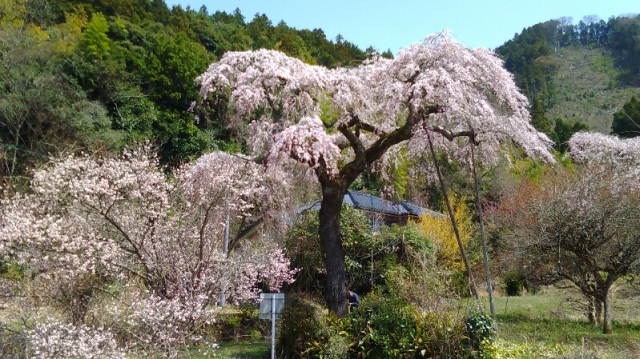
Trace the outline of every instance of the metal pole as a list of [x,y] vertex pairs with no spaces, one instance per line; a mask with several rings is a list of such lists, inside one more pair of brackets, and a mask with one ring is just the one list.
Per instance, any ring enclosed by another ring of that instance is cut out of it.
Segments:
[[228,255],[229,247],[229,232],[230,234],[229,223],[230,219],[229,218],[229,211],[227,211],[226,215],[226,219],[224,231],[224,246],[223,251],[226,257]]
[[[223,252],[226,259],[228,256],[229,234],[229,211],[227,210],[226,216],[226,220],[224,230]],[[225,296],[224,285],[222,291],[220,295],[220,305],[221,307],[225,307],[226,303],[226,294]]]
[[272,323],[271,328],[272,333],[271,344],[271,359],[275,359],[275,329],[276,331],[275,323],[276,319],[275,314],[275,296],[271,298],[271,319]]

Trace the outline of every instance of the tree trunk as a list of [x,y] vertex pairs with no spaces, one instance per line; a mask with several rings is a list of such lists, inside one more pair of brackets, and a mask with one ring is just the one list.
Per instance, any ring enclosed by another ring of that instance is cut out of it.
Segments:
[[345,255],[340,236],[340,225],[339,220],[344,197],[345,189],[340,186],[325,186],[323,189],[323,195],[319,216],[319,234],[326,271],[325,298],[330,312],[334,313],[339,317],[345,317],[348,313],[345,263]]
[[609,296],[609,290],[608,288],[604,290],[602,301],[603,315],[603,334],[610,334],[612,333],[611,322],[611,312]]
[[595,298],[594,302],[595,308],[595,319],[597,324],[601,324],[602,323],[603,305],[602,301],[600,299],[596,298]]
[[592,296],[587,296],[587,317],[590,325],[594,325],[595,326],[597,321],[596,319],[597,315],[596,310],[596,298]]

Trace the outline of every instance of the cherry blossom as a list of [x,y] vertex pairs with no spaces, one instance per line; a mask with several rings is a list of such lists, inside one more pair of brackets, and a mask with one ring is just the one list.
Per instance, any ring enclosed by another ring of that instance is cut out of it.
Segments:
[[[0,232],[0,248],[18,263],[26,265],[36,278],[46,278],[48,284],[62,286],[86,275],[94,275],[109,281],[140,283],[144,291],[133,301],[119,300],[127,304],[112,323],[131,323],[120,328],[136,326],[139,339],[148,332],[147,345],[164,351],[195,339],[188,336],[174,336],[175,332],[192,333],[194,324],[214,317],[208,309],[224,291],[233,302],[257,301],[262,284],[274,291],[293,281],[296,270],[289,268],[289,261],[267,229],[282,227],[291,189],[289,176],[275,168],[266,168],[245,157],[216,152],[204,156],[196,162],[185,166],[170,177],[160,168],[150,149],[143,147],[112,158],[95,158],[85,155],[55,159],[34,173],[29,193],[19,193],[4,202]],[[225,225],[241,231],[261,222],[266,229],[255,234],[253,239],[243,239],[242,233],[232,232],[233,250],[225,253],[223,243]]]
[[58,358],[93,358],[116,359],[127,358],[126,351],[122,348],[118,346],[115,336],[110,332],[106,330],[93,328],[83,325],[77,326],[50,320],[42,323],[38,323],[32,330],[27,331],[28,351],[28,357],[33,358],[51,359]]
[[379,171],[382,179],[390,181],[389,170],[399,156],[420,156],[427,151],[427,136],[436,132],[448,140],[435,143],[446,148],[451,155],[467,159],[471,144],[483,144],[478,161],[496,162],[506,146],[515,145],[529,155],[553,162],[553,157],[549,150],[551,142],[545,135],[536,131],[530,123],[527,100],[518,90],[511,75],[504,69],[502,61],[490,50],[468,48],[450,38],[447,33],[427,36],[423,41],[400,52],[394,60],[376,57],[355,67],[331,69],[309,65],[278,52],[267,50],[228,53],[211,65],[197,80],[200,86],[200,99],[194,109],[198,117],[208,116],[208,105],[224,101],[228,109],[223,125],[252,151],[252,155],[282,160],[288,158],[308,166],[313,170],[322,189],[323,200],[320,212],[320,234],[327,270],[327,301],[331,310],[341,315],[346,315],[344,264],[344,253],[339,236],[338,218],[344,192],[363,171],[370,169]]
[[637,170],[640,166],[640,138],[621,139],[617,137],[598,133],[584,132],[578,132],[569,140],[570,150],[570,155],[575,161],[580,163],[591,162],[608,162],[614,165],[622,167],[632,171]]

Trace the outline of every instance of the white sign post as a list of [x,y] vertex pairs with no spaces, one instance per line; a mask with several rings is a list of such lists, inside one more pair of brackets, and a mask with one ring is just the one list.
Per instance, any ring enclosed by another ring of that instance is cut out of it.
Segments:
[[281,317],[284,308],[285,294],[283,293],[260,293],[260,310],[259,319],[271,319],[271,330],[272,334],[271,343],[271,359],[275,359],[275,327],[276,319]]

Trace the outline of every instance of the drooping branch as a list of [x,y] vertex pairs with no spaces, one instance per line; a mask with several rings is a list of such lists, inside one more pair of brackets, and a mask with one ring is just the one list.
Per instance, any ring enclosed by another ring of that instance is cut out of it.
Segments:
[[378,160],[388,149],[397,144],[412,138],[415,126],[426,119],[432,114],[438,113],[441,109],[439,105],[432,105],[422,110],[418,113],[414,114],[408,116],[405,123],[400,127],[389,133],[382,135],[365,150],[363,156],[363,160],[357,158],[343,167],[340,174],[349,181],[355,180],[366,166],[371,164]]

